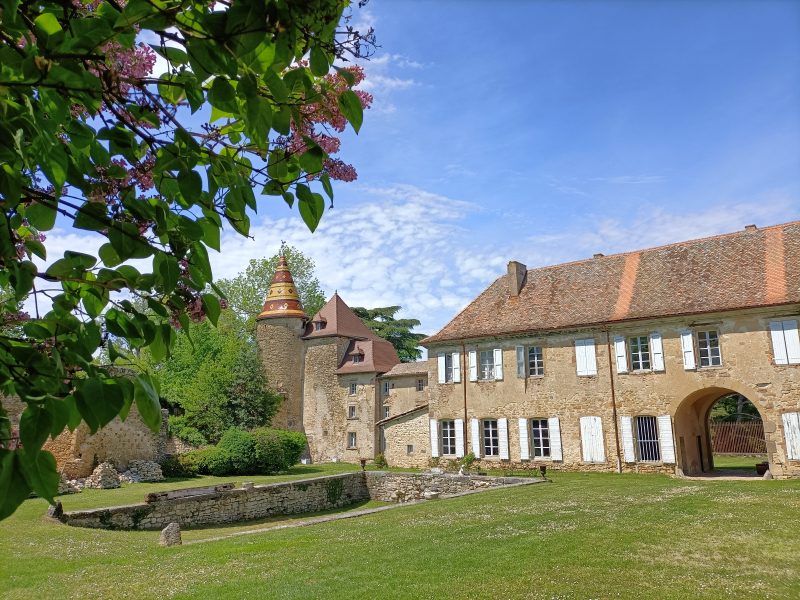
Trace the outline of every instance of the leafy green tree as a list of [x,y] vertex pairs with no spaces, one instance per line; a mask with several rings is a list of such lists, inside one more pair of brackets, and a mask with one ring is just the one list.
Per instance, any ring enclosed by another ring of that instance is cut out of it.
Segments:
[[[157,429],[160,419],[158,383],[147,372],[131,377],[115,373],[93,359],[102,346],[110,359],[146,347],[157,361],[167,356],[176,340],[175,324],[185,329],[206,316],[215,324],[221,310],[219,296],[206,290],[214,285],[207,249],[219,249],[223,223],[247,236],[258,195],[281,199],[297,209],[313,232],[333,194],[331,179],[354,180],[356,171],[336,157],[338,138],[348,122],[357,133],[372,97],[354,88],[364,75],[360,68],[332,66],[370,51],[372,33],[364,36],[346,24],[348,0],[245,0],[209,2],[182,0],[95,0],[83,2],[0,0],[0,286],[10,286],[15,294],[0,307],[2,314],[14,313],[17,302],[29,297],[37,308],[18,335],[0,335],[0,393],[19,396],[27,405],[20,422],[21,449],[0,448],[0,519],[10,515],[32,490],[52,502],[59,482],[53,455],[40,449],[47,438],[85,421],[93,432],[118,415],[125,417],[134,400],[146,424]],[[49,258],[43,232],[53,228],[58,218],[60,225],[90,232],[102,240],[97,256],[75,247],[40,273],[31,257]],[[8,420],[0,417],[0,446],[9,440]],[[167,65],[162,73],[150,74],[159,54]],[[145,268],[128,265],[128,259],[143,259]],[[146,302],[148,313],[135,308],[136,298]]]
[[740,394],[731,394],[718,400],[713,406],[709,417],[714,421],[732,422],[753,421],[760,421],[761,417],[756,407],[744,396]]
[[400,305],[368,309],[360,307],[356,307],[352,309],[373,332],[392,343],[397,351],[399,357],[402,362],[412,362],[418,360],[422,354],[418,347],[419,341],[423,339],[425,335],[411,332],[412,329],[420,325],[420,321],[416,319],[396,319],[394,315],[401,309]]
[[181,409],[180,425],[199,431],[207,442],[216,443],[225,431],[232,427],[247,429],[268,425],[282,399],[269,388],[267,379],[258,358],[256,344],[245,322],[232,311],[227,309],[222,312],[216,327],[206,321],[192,325],[187,331],[179,331],[171,356],[153,367],[161,382],[161,395],[168,403]]
[[[229,307],[252,320],[261,312],[270,283],[276,270],[280,253],[269,258],[251,259],[245,271],[230,279],[221,279],[216,283],[226,296]],[[325,302],[325,295],[315,274],[315,262],[293,246],[284,246],[281,251],[286,258],[304,309],[309,316],[316,314]]]

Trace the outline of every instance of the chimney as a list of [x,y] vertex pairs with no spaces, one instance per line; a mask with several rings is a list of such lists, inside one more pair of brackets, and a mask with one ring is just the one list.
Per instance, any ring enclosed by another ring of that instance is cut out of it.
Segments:
[[605,256],[603,253],[595,253],[593,256],[594,260],[595,259],[601,258]]
[[757,230],[757,226],[754,224],[750,224],[745,226],[745,231],[753,231]]
[[517,261],[509,261],[508,266],[508,285],[510,296],[515,297],[519,296],[519,293],[524,283],[527,271],[527,266]]

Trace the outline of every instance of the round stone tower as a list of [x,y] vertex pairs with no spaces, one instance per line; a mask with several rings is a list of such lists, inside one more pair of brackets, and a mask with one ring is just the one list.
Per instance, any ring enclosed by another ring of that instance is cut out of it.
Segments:
[[260,358],[271,387],[285,397],[272,422],[274,427],[300,431],[303,429],[303,395],[304,343],[302,339],[308,318],[304,311],[285,257],[281,255],[262,310],[257,317],[256,336]]

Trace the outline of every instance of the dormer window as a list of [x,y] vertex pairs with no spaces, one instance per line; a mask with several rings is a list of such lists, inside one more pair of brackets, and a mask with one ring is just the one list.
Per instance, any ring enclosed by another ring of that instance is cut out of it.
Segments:
[[353,355],[352,356],[352,361],[354,364],[363,362],[363,355],[359,354],[355,354]]
[[314,324],[314,331],[320,331],[323,329],[324,325],[324,323],[320,321],[315,321]]

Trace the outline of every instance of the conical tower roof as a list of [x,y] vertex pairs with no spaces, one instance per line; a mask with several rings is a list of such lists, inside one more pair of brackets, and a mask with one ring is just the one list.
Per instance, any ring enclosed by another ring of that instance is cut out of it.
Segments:
[[256,318],[260,319],[293,317],[307,319],[291,274],[285,256],[280,256],[277,267],[269,288],[262,311]]

